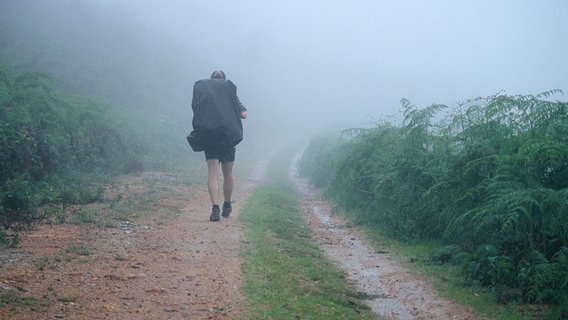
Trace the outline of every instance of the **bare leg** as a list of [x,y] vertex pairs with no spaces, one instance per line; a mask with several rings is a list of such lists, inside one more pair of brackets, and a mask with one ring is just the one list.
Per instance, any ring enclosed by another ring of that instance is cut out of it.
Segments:
[[233,177],[232,173],[233,167],[234,162],[228,162],[230,163],[225,163],[221,165],[224,179],[223,184],[224,201],[229,203],[231,202],[233,187]]
[[205,162],[207,162],[208,170],[208,190],[211,200],[212,205],[218,204],[218,184],[217,180],[218,174],[218,166],[219,161],[216,159],[210,159]]

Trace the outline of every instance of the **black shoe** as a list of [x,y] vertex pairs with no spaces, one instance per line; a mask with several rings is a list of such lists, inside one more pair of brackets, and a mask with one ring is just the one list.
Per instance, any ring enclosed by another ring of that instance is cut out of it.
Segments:
[[212,210],[212,212],[210,216],[210,221],[219,221],[220,219],[220,209],[218,205],[213,205]]
[[224,202],[222,212],[222,216],[226,218],[230,216],[230,214],[232,211],[232,207],[231,202]]

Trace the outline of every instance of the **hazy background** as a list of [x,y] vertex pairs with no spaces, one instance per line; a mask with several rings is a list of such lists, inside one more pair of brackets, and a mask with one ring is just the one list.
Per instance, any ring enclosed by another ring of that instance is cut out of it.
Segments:
[[368,118],[397,112],[400,98],[405,97],[421,107],[436,103],[453,104],[457,101],[505,90],[509,94],[534,94],[554,88],[568,90],[568,1],[363,1],[170,1],[159,6],[158,1],[106,1],[108,7],[123,10],[139,22],[167,32],[180,43],[192,49],[200,59],[196,77],[209,75],[211,70],[221,67],[239,85],[241,97],[251,107],[251,123],[257,112],[268,110],[285,118],[294,117],[299,121],[303,118],[326,121],[345,118],[364,121]]
[[249,118],[245,123],[245,140],[274,131],[278,133],[309,129],[310,135],[330,125],[361,126],[401,111],[399,100],[405,98],[422,108],[438,102],[452,106],[458,101],[494,94],[503,90],[508,94],[536,94],[552,89],[568,90],[568,2],[561,0],[529,1],[380,1],[376,0],[328,1],[252,1],[204,0],[200,1],[114,0],[0,0],[0,60],[18,69],[52,73],[77,90],[135,110],[151,114],[148,121],[159,121],[179,135],[189,132],[191,89],[196,80],[209,77],[213,69],[222,69],[237,86],[240,99],[249,109]]

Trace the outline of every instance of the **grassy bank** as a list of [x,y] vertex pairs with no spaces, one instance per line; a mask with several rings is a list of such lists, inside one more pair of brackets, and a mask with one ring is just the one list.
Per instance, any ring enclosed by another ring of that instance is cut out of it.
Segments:
[[412,243],[403,242],[395,240],[379,229],[366,227],[366,232],[375,248],[396,253],[400,261],[409,269],[419,273],[426,281],[430,282],[441,296],[455,301],[462,305],[471,307],[480,315],[489,319],[504,320],[552,319],[556,317],[547,315],[548,312],[546,306],[512,303],[501,304],[495,297],[495,293],[482,286],[469,284],[463,279],[461,267],[456,265],[436,264],[431,262],[432,255],[443,246],[439,243],[423,241]]
[[245,234],[248,241],[248,247],[244,254],[245,291],[251,306],[252,318],[263,319],[370,319],[374,318],[368,307],[361,302],[361,297],[346,280],[344,274],[323,257],[323,253],[313,242],[308,227],[304,225],[298,197],[293,185],[286,175],[290,156],[280,154],[275,157],[280,163],[273,162],[269,171],[269,182],[256,190],[242,209],[240,218],[245,229]]

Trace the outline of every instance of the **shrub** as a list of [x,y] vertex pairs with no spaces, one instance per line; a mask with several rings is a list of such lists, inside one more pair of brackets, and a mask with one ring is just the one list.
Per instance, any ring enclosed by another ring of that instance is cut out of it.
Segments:
[[97,184],[108,176],[137,170],[141,168],[138,152],[134,146],[139,144],[119,114],[113,112],[110,106],[63,95],[56,88],[55,81],[46,75],[34,73],[17,73],[0,69],[0,223],[6,229],[20,230],[29,226],[38,216],[38,207],[47,203],[83,203],[98,200],[101,191]]
[[[372,129],[352,130],[354,136],[333,148],[324,150],[319,157],[329,158],[335,171],[325,194],[333,198],[337,203],[355,213],[357,221],[386,230],[399,239],[410,240],[434,239],[444,241],[448,246],[434,255],[437,263],[462,263],[465,277],[471,282],[487,286],[503,300],[519,297],[528,302],[547,303],[560,306],[568,301],[568,267],[567,262],[568,230],[568,103],[548,99],[563,92],[554,90],[535,96],[521,96],[497,95],[464,102],[447,114],[440,114],[446,107],[437,104],[421,110],[403,99],[404,120],[399,127],[385,122]],[[305,166],[308,177],[312,166]],[[318,155],[311,154],[309,158],[318,159]]]

